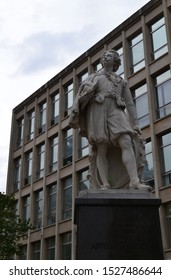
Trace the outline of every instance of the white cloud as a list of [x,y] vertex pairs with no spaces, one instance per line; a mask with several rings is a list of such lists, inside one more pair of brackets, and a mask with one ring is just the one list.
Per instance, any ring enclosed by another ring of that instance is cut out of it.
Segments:
[[133,0],[107,0],[88,0],[84,1],[80,0],[51,0],[47,1],[41,0],[5,0],[0,2],[0,70],[1,86],[0,121],[1,140],[0,143],[0,191],[5,190],[10,131],[11,127],[11,119],[12,109],[45,83],[85,51],[115,28],[137,10],[149,1],[141,0],[137,1]]

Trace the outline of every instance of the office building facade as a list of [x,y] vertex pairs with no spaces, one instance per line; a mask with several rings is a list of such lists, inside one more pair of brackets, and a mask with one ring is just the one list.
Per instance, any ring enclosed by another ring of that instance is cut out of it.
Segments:
[[77,92],[80,84],[88,75],[101,69],[100,58],[106,49],[116,49],[119,53],[122,63],[117,73],[127,80],[136,106],[143,137],[145,141],[145,149],[147,162],[142,175],[142,181],[151,185],[156,196],[161,198],[162,204],[160,210],[160,214],[164,254],[166,259],[171,259],[171,30],[170,26],[171,18],[171,0],[152,0],[140,9],[103,38],[16,107],[13,111],[11,130],[11,136],[7,182],[7,193],[14,193],[18,202],[16,208],[22,219],[30,218],[35,229],[29,232],[28,239],[23,241],[22,251],[23,255],[19,258],[26,259],[75,259],[76,237],[76,228],[74,224],[74,199],[80,191],[89,188],[87,177],[89,162],[89,154],[90,148],[86,138],[81,138],[77,130],[73,130],[69,126],[68,121],[73,99]]

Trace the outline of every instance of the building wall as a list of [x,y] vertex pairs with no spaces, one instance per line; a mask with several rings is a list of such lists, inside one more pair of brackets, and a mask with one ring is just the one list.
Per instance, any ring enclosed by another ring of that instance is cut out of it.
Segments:
[[[164,251],[166,260],[171,258],[171,160],[169,161],[171,154],[171,99],[170,95],[171,81],[170,71],[171,59],[171,31],[170,27],[171,17],[171,0],[154,0],[149,2],[138,11],[98,42],[20,104],[13,111],[7,183],[7,193],[14,193],[18,200],[17,209],[22,218],[30,217],[35,229],[29,232],[29,239],[23,242],[23,258],[32,259],[75,259],[75,243],[76,229],[73,222],[74,216],[74,199],[80,189],[88,187],[86,176],[89,164],[88,155],[90,148],[87,144],[85,138],[80,151],[80,137],[77,130],[69,130],[68,119],[71,104],[78,90],[81,81],[100,67],[100,58],[105,50],[113,48],[119,51],[124,67],[124,72],[120,67],[119,74],[128,80],[129,86],[136,104],[144,139],[146,140],[146,149],[148,165],[142,179],[154,187],[153,191],[162,201],[162,206],[160,210]],[[54,110],[53,104],[58,104]]]

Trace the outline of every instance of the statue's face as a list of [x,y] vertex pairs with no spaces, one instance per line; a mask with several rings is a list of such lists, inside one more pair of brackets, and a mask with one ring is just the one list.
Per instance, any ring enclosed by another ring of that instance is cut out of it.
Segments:
[[102,63],[104,67],[106,66],[110,67],[108,66],[113,66],[114,64],[114,57],[113,53],[112,53],[108,51],[106,51],[103,56],[102,59]]

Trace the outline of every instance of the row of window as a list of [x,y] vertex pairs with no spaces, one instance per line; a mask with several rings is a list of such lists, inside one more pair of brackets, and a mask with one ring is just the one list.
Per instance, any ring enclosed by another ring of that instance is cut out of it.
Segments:
[[[58,136],[57,135],[49,139],[47,147],[47,151],[45,151],[45,142],[35,147],[33,153],[33,149],[30,150],[23,155],[23,157],[17,157],[14,161],[14,181],[13,183],[14,187],[14,191],[18,189],[22,186],[25,185],[31,184],[31,182],[41,178],[45,175],[58,170],[59,166],[59,153]],[[62,154],[62,158],[61,167],[72,163],[73,147],[73,140],[72,129],[68,129],[63,131],[63,140],[60,146],[60,151]],[[79,158],[83,157],[89,154],[89,147],[88,140],[78,135],[78,149],[77,153]],[[24,174],[24,178],[21,178],[21,174]],[[21,173],[21,167],[23,169]],[[62,146],[62,151],[61,149]],[[34,166],[33,164],[34,161]]]
[[[169,68],[153,78],[154,82],[154,101],[156,108],[155,107],[156,113],[156,119],[164,117],[171,114],[171,97],[170,93],[171,81],[171,72]],[[149,117],[148,92],[147,85],[145,82],[136,88],[131,90],[132,94],[137,110],[139,121],[142,128],[150,124]],[[52,120],[51,124],[56,124],[59,120],[59,94],[57,94],[52,97]],[[40,123],[39,128],[39,133],[44,132],[46,127],[46,113],[47,105],[48,104],[44,103],[40,105],[39,111],[40,113],[38,118]],[[35,128],[35,113],[36,112],[32,111],[28,113],[28,123],[27,128],[28,126],[27,140],[33,139]],[[25,133],[24,126],[24,116],[17,121],[17,131],[18,129],[17,138],[17,147],[20,147],[23,143],[24,131]],[[73,101],[73,92],[72,94],[72,99],[70,95],[70,100],[69,105],[71,108]],[[58,95],[58,98],[55,96]]]
[[[156,119],[165,117],[171,113],[171,97],[170,93],[171,81],[171,72],[169,68],[153,78],[154,82],[154,86],[152,96],[154,95],[154,100],[156,115]],[[144,82],[138,87],[131,90],[132,94],[136,107],[140,124],[142,128],[150,124],[149,115],[149,104],[147,84]],[[28,112],[28,129],[27,140],[33,139],[34,133],[35,114],[34,111]],[[41,109],[40,110],[39,123],[40,121],[39,133],[45,132],[46,122],[46,112],[47,106],[45,106],[46,103],[40,105]],[[17,121],[18,138],[17,136],[17,147],[21,146],[23,142],[24,131],[24,116]],[[53,115],[53,124],[55,124],[59,119],[59,104],[52,102],[53,110],[52,109]],[[69,106],[71,106],[73,102],[73,93]],[[68,129],[67,134],[72,133]],[[67,138],[70,135],[66,135]],[[81,141],[85,141],[85,139]],[[55,96],[52,97],[55,98]],[[59,96],[58,99],[59,102]]]
[[[70,260],[71,258],[71,232],[67,232],[64,234],[60,235],[60,242],[61,246],[60,250],[61,254],[60,259],[66,260]],[[54,260],[55,258],[55,253],[56,243],[55,236],[52,236],[49,238],[44,239],[44,255],[43,259],[50,260]],[[165,210],[165,215],[166,225],[167,233],[166,231],[167,238],[168,248],[171,248],[171,204],[169,203],[164,206]],[[40,260],[41,256],[41,241],[39,240],[31,243],[31,258],[29,259],[36,260]],[[27,259],[27,245],[23,245],[25,246],[22,246],[22,252],[21,259]]]
[[[148,36],[149,34],[149,39],[148,43],[151,42],[150,47],[151,45],[151,56],[149,60],[147,61],[151,61],[155,60],[167,52],[168,52],[167,39],[165,23],[165,21],[164,17],[162,17],[156,22],[155,22],[151,25],[150,25],[148,29],[149,31]],[[145,59],[144,48],[143,33],[140,33],[130,41],[130,46],[132,62],[131,73],[135,73],[136,72],[142,68],[145,67]]]
[[[30,220],[36,230],[44,226],[50,225],[56,223],[56,219],[57,207],[58,202],[60,199],[61,206],[61,210],[59,214],[59,220],[66,220],[72,218],[72,176],[66,178],[61,181],[61,189],[60,196],[61,197],[57,197],[57,192],[59,196],[59,191],[57,191],[57,183],[47,186],[45,190],[41,189],[37,191],[33,192],[33,194],[32,199],[30,195],[25,196],[21,198],[21,215],[22,220],[32,219]],[[88,170],[84,170],[79,172],[77,177],[78,183],[77,182],[78,189],[77,187],[77,192],[85,190],[89,188],[89,182],[87,178]],[[18,203],[16,206],[16,211],[18,208]],[[46,216],[42,214],[45,212]],[[34,216],[31,216],[31,212],[32,214]],[[31,198],[32,200],[32,204],[31,203]],[[32,206],[31,210],[31,204]],[[43,219],[44,216],[44,221]]]
[[[60,251],[60,259],[67,260],[71,260],[71,232],[66,232],[68,233],[62,234],[60,236],[60,242],[61,246]],[[48,260],[54,260],[55,258],[56,239],[55,236],[54,236],[44,239],[44,246],[45,250],[44,251],[44,255],[43,259]],[[30,259],[33,260],[38,260],[42,259],[41,254],[41,241],[39,240],[35,242],[32,242],[31,245],[31,254]],[[23,245],[22,247],[20,259],[24,260],[28,259],[27,253],[28,247],[27,245]]]
[[[29,184],[33,181],[37,179],[41,178],[46,175],[50,172],[57,171],[58,167],[58,137],[50,138],[50,149],[46,152],[50,154],[49,161],[49,168],[47,174],[45,174],[45,164],[48,160],[45,161],[45,157],[47,159],[45,152],[45,144],[39,145],[36,150],[36,166],[33,166],[33,152],[32,150],[24,154],[25,157],[23,165],[20,157],[14,160],[14,190],[18,190],[21,186]],[[163,186],[171,185],[171,160],[170,162],[171,154],[171,133],[169,133],[159,137],[160,160],[161,164],[160,171],[161,169],[161,175],[163,179]],[[147,162],[144,169],[142,179],[144,182],[148,183],[152,186],[154,186],[154,182],[152,148],[151,142],[150,141],[145,144],[146,156]],[[72,139],[72,129],[68,129],[70,130],[65,131],[65,135],[63,143],[63,165],[70,164],[72,163],[73,146]],[[82,153],[81,156],[88,155],[89,151],[88,143],[86,138],[79,138],[81,144],[79,150],[81,149]],[[22,181],[21,176],[21,167],[24,168],[24,182]]]

